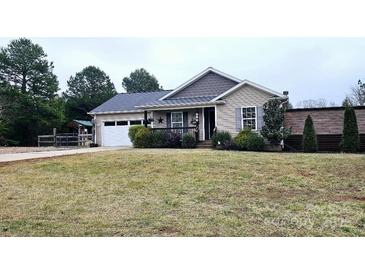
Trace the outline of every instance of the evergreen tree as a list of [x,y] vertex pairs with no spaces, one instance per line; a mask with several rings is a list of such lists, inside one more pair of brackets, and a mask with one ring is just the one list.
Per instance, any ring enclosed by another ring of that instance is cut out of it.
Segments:
[[263,107],[264,113],[263,119],[264,121],[264,125],[261,131],[262,136],[266,138],[271,144],[275,145],[280,144],[281,140],[285,140],[290,134],[290,129],[285,128],[283,125],[284,121],[284,113],[288,105],[288,104],[284,102],[280,99],[272,99],[265,103]]
[[104,71],[94,66],[88,66],[74,76],[71,76],[68,82],[68,89],[63,94],[65,101],[66,116],[68,120],[78,119],[87,120],[91,118],[87,113],[96,107],[100,105],[117,94],[114,84],[111,82],[110,78]]
[[158,91],[162,89],[162,86],[160,86],[158,81],[155,76],[146,71],[145,69],[141,68],[142,69],[138,69],[131,73],[129,77],[124,77],[123,80],[122,85],[123,87],[128,93],[141,92]]
[[303,148],[304,152],[316,152],[318,149],[317,144],[317,140],[314,126],[313,121],[310,115],[308,115],[305,121],[305,123],[303,133]]
[[358,128],[355,110],[351,107],[346,105],[344,113],[344,122],[342,138],[340,146],[342,151],[345,152],[349,152],[354,153],[358,151],[359,147],[359,137]]
[[53,127],[59,127],[63,122],[63,106],[57,94],[58,88],[58,82],[57,78],[53,73],[53,63],[47,60],[47,56],[41,47],[28,39],[22,38],[10,42],[8,46],[0,50],[0,96],[1,118],[6,126],[6,132],[2,134],[4,138],[12,141],[11,144],[28,145],[35,145],[37,140],[37,135],[50,133]]

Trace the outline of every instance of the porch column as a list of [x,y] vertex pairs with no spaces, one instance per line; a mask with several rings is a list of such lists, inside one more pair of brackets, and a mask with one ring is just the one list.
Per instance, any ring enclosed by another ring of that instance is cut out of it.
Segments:
[[205,119],[204,110],[205,108],[203,107],[201,108],[202,112],[202,125],[203,141],[205,140]]
[[143,122],[145,127],[147,128],[148,120],[147,116],[147,112],[145,109],[144,114],[144,121]]

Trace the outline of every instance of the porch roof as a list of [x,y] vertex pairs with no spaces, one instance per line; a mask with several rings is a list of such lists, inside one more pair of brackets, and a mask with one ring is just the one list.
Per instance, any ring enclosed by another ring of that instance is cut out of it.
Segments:
[[146,109],[152,109],[150,108],[156,109],[170,107],[190,107],[188,106],[194,107],[202,105],[202,106],[207,105],[213,105],[220,104],[224,103],[224,101],[220,101],[212,102],[210,101],[216,96],[203,96],[199,97],[183,98],[170,99],[166,99],[162,101],[161,100],[157,100],[149,102],[146,104],[136,106],[137,108]]

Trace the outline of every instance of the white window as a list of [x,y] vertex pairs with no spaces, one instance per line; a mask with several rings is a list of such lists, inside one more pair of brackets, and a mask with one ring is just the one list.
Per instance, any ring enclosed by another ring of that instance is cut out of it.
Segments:
[[139,125],[143,123],[143,121],[139,120],[130,120],[129,123],[130,121],[130,125]]
[[171,115],[171,127],[174,128],[182,128],[183,126],[183,112],[172,112]]
[[255,130],[257,129],[257,108],[255,107],[242,107],[242,127],[243,129],[248,128]]
[[128,125],[128,121],[117,121],[116,124],[118,126],[127,126]]
[[105,121],[104,124],[104,126],[115,126],[115,121]]

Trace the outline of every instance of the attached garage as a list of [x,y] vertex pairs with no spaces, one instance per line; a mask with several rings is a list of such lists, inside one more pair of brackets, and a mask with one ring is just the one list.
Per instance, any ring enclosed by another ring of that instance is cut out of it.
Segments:
[[130,126],[135,125],[142,124],[144,119],[144,111],[136,107],[136,106],[145,104],[149,102],[157,100],[168,93],[170,91],[155,91],[157,92],[125,93],[120,93],[96,108],[89,112],[89,115],[93,116],[94,132],[94,138],[96,143],[100,146],[132,146],[131,142],[128,136],[128,131]]
[[103,121],[101,127],[101,140],[102,146],[131,146],[132,144],[128,136],[129,127],[133,125],[139,125],[143,123],[143,121],[141,120],[122,120],[118,121]]

